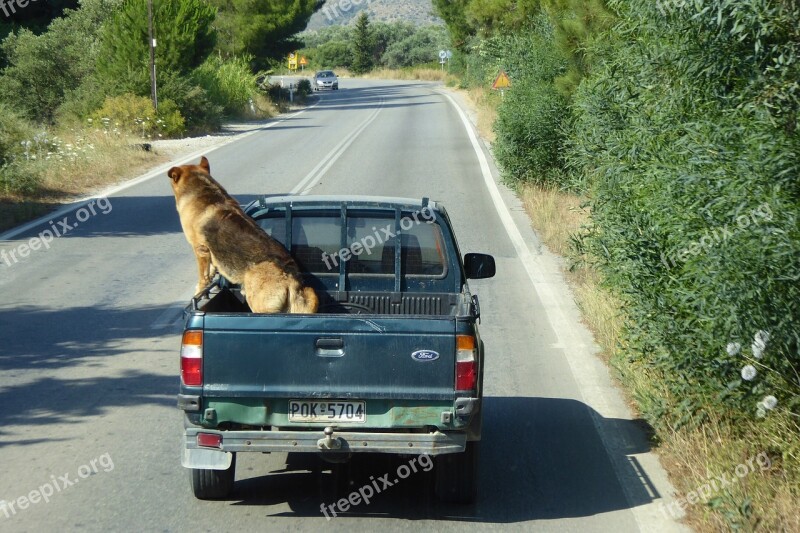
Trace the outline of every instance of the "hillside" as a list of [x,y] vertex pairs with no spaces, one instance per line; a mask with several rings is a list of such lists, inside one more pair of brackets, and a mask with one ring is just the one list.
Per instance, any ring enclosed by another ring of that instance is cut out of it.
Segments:
[[[353,1],[346,2],[342,0],[327,0],[322,9],[313,15],[306,30],[317,30],[327,26],[350,23],[361,11],[366,10],[372,21],[394,22],[405,21],[419,26],[429,24],[440,24],[444,22],[433,14],[433,8],[431,0],[362,0],[357,6]],[[343,5],[347,7],[347,10],[343,9]]]

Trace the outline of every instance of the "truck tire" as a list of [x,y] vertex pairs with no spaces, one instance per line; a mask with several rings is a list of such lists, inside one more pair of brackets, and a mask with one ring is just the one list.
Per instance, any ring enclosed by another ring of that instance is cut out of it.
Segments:
[[231,492],[234,484],[236,460],[236,455],[234,452],[230,466],[227,470],[190,469],[191,483],[192,490],[196,498],[203,500],[221,499],[227,497]]
[[477,495],[478,473],[479,441],[467,442],[465,452],[456,454],[446,454],[436,458],[435,473],[435,493],[438,499],[443,502],[465,504],[474,503]]

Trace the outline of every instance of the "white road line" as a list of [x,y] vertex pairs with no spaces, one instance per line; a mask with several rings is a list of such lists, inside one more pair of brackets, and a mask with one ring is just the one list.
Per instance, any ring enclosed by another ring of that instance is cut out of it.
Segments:
[[378,108],[363,122],[352,132],[346,137],[317,164],[290,192],[290,194],[306,194],[315,186],[317,182],[345,152],[352,143],[377,117],[385,100],[381,99]]
[[[548,279],[548,275],[529,249],[500,194],[499,188],[493,177],[488,161],[466,114],[451,96],[441,91],[436,91],[449,100],[459,115],[478,159],[483,179],[499,217],[546,312],[548,322],[558,340],[584,403],[599,414],[592,417],[595,427],[613,467],[619,484],[630,504],[630,510],[641,531],[687,531],[683,525],[667,520],[655,511],[655,502],[637,505],[631,484],[636,482],[625,471],[619,459],[620,454],[629,459],[618,442],[623,436],[609,434],[598,417],[617,418],[630,418],[629,410],[618,408],[619,403],[607,396],[617,394],[612,384],[603,382],[608,379],[605,367],[604,375],[594,369],[599,361],[584,341],[585,333],[569,319],[564,298],[559,298],[554,285]],[[665,474],[660,476],[660,495],[664,502],[670,503],[672,490]],[[644,454],[648,469],[652,471],[662,469],[654,454]]]
[[55,211],[38,218],[21,226],[12,229],[0,235],[0,242],[8,241],[19,235],[51,220],[59,218],[81,207],[98,198],[105,198],[150,180],[158,176],[163,176],[172,167],[190,163],[196,160],[201,156],[209,154],[229,144],[240,140],[275,126],[299,115],[319,105],[319,101],[314,105],[265,125],[253,131],[233,136],[229,139],[215,146],[194,152],[177,160],[165,164],[139,177],[88,196],[83,197]]

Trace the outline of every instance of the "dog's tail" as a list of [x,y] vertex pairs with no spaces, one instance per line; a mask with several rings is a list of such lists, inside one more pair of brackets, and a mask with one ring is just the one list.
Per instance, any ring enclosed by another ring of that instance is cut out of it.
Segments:
[[289,290],[289,313],[299,313],[312,314],[317,312],[319,303],[318,297],[315,291],[310,287],[305,287],[299,290]]

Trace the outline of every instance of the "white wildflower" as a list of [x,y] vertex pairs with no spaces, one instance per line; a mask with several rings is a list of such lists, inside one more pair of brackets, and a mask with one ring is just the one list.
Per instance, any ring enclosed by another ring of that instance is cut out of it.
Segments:
[[766,412],[764,408],[763,407],[759,405],[756,411],[756,417],[759,418],[763,418],[766,416]]
[[772,410],[777,406],[778,402],[777,398],[771,395],[768,395],[763,398],[761,405],[764,409],[768,410]]
[[751,381],[757,376],[757,371],[755,367],[751,365],[747,365],[742,368],[741,373],[741,378],[747,381]]
[[761,344],[754,342],[751,346],[752,353],[754,358],[760,360],[763,356],[763,354],[765,346]]
[[727,345],[726,349],[727,353],[731,356],[734,356],[740,353],[741,347],[741,343],[732,342]]
[[761,343],[765,345],[769,341],[770,335],[767,331],[763,330],[759,330],[754,336],[754,340]]

